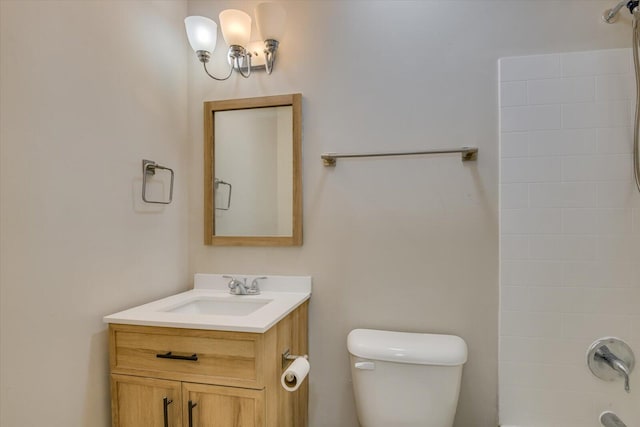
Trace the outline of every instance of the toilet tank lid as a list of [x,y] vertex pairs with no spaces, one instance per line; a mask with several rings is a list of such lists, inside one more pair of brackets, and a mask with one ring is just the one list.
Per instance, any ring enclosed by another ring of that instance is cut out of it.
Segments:
[[349,352],[355,356],[368,359],[401,363],[448,366],[456,366],[464,364],[467,359],[467,347],[465,341],[458,336],[421,333],[398,332],[364,329],[355,329],[349,333],[347,342]]

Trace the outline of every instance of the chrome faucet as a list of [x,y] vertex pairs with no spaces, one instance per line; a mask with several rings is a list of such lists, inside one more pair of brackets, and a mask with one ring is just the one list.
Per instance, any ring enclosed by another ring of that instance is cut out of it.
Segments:
[[258,280],[262,279],[266,279],[268,277],[257,277],[253,279],[250,286],[247,285],[247,278],[242,278],[242,280],[239,280],[232,276],[226,276],[225,274],[224,278],[230,279],[228,285],[231,294],[236,295],[259,295],[261,291],[260,292],[259,284]]
[[607,427],[627,427],[625,423],[615,414],[609,411],[606,411],[601,414],[600,418],[600,422],[602,426]]
[[224,278],[230,279],[228,285],[231,294],[238,295],[247,295],[248,293],[246,282],[247,279],[245,278],[241,281],[237,279],[232,276],[226,276],[225,274]]
[[630,389],[629,380],[630,370],[626,363],[610,351],[606,345],[604,345],[599,348],[595,351],[594,358],[597,360],[601,360],[613,369],[624,377],[625,385],[624,385],[626,393],[630,393]]

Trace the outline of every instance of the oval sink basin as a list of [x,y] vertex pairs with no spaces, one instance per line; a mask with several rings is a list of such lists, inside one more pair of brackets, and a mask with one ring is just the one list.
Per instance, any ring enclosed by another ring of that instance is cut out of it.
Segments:
[[204,315],[246,316],[263,307],[272,301],[267,299],[244,299],[240,298],[236,299],[209,297],[200,296],[199,298],[188,301],[175,307],[163,311],[174,313]]

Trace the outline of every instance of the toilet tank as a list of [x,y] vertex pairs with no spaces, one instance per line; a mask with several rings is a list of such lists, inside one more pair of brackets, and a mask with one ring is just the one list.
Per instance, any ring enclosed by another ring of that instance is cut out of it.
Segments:
[[351,370],[358,419],[362,427],[451,427],[454,420],[459,393],[462,368],[467,359],[467,345],[461,337],[448,335],[397,332],[363,329],[357,329],[350,332],[348,339],[348,349],[350,354]]

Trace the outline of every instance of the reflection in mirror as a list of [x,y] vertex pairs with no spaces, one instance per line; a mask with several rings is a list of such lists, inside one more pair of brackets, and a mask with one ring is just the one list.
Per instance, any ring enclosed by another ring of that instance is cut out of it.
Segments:
[[301,245],[301,183],[300,162],[301,152],[300,105],[301,96],[298,94],[223,101],[205,102],[205,244],[222,245],[268,246]]
[[292,106],[258,108],[217,112],[214,117],[215,159],[214,171],[215,236],[291,236],[293,185],[292,132]]

